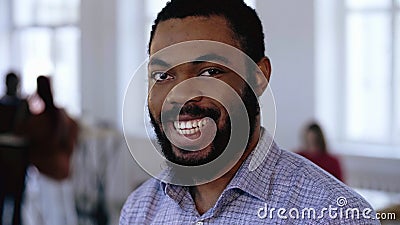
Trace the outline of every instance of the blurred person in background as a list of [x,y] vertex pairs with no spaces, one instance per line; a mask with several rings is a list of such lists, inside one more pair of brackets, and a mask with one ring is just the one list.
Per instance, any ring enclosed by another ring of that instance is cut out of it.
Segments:
[[19,96],[19,79],[18,75],[14,72],[9,72],[6,76],[5,82],[6,86],[6,91],[5,95],[0,98],[0,133],[10,133],[14,132],[17,127],[29,116],[29,109],[27,101]]
[[343,182],[343,176],[341,167],[340,162],[338,158],[328,153],[326,141],[323,132],[321,128],[317,123],[313,122],[313,123],[308,124],[303,132],[303,148],[297,153],[308,159]]
[[21,101],[23,99],[20,99],[18,95],[19,79],[15,72],[9,72],[6,76],[5,82],[6,84],[6,93],[0,100],[0,104],[17,106]]
[[46,195],[45,202],[41,204],[48,205],[46,212],[41,212],[43,221],[40,224],[62,225],[71,224],[77,224],[75,209],[71,199],[66,199],[65,183],[69,177],[71,157],[78,137],[78,125],[64,110],[55,106],[52,92],[50,79],[44,75],[37,78],[37,95],[42,101],[44,106],[42,112],[33,115],[29,118],[20,131],[22,135],[26,138],[29,144],[29,162],[36,167],[40,173],[37,177],[42,187],[40,191]]
[[[15,132],[18,126],[22,125],[29,116],[30,115],[27,101],[19,96],[19,78],[16,72],[9,72],[5,77],[6,92],[4,96],[0,98],[0,133],[1,137],[0,144],[0,224],[3,224],[3,220],[12,219],[12,224],[17,225],[21,224],[21,208],[25,187],[25,179],[26,169],[28,165],[28,151],[23,139],[16,136]],[[8,202],[13,204],[12,216],[6,215],[7,210],[4,210]]]
[[78,131],[78,125],[73,119],[69,117],[65,111],[55,106],[49,78],[44,76],[37,77],[37,93],[44,104],[44,108],[42,112],[36,115],[31,116],[23,127],[22,133],[27,139],[30,144],[30,162],[37,167],[39,171],[57,180],[61,180],[68,177],[70,168],[70,157],[77,139]]

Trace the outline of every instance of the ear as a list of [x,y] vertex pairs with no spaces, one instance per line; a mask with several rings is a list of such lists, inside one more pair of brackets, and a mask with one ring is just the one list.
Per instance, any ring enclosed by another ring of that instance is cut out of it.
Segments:
[[256,76],[255,83],[256,81],[255,87],[255,91],[258,97],[260,97],[268,86],[271,74],[271,70],[272,72],[270,61],[268,57],[263,57],[257,64],[259,68],[260,69],[256,71]]

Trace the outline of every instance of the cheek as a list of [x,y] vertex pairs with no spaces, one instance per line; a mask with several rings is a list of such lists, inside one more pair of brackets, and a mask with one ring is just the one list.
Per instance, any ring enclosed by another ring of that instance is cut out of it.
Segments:
[[226,127],[229,122],[228,118],[230,118],[229,114],[223,109],[222,113],[221,111],[221,116],[219,122],[218,120],[218,124],[219,128],[224,127]]
[[244,93],[243,92],[245,88],[246,84],[246,81],[242,79],[242,77],[238,75],[234,74],[230,74],[229,76],[226,76],[221,79],[224,82],[228,85],[233,89],[242,97]]
[[148,105],[150,109],[150,110],[154,116],[159,115],[159,113],[161,110],[162,105],[164,97],[163,96],[161,93],[157,93],[153,91],[154,92],[150,92],[148,96]]
[[149,92],[147,102],[148,100],[148,105],[151,111],[155,116],[159,116],[161,111],[163,108],[163,104],[167,104],[164,107],[165,110],[167,110],[171,107],[165,102],[165,100],[172,87],[168,86],[153,86],[153,87]]
[[233,111],[237,110],[239,104],[244,104],[244,102],[247,99],[243,99],[244,97],[245,84],[243,80],[239,78],[231,78],[233,79],[228,79],[223,81],[228,85],[236,92],[240,99],[237,99],[237,97],[233,95],[231,91],[229,91],[226,93],[221,93],[224,103],[228,107]]

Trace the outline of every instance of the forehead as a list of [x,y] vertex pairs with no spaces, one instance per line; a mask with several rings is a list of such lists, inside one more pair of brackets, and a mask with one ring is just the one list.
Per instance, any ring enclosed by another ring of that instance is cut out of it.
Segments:
[[227,21],[224,17],[220,16],[198,17],[192,16],[181,19],[171,19],[160,22],[157,26],[150,48],[150,55],[151,55],[160,50],[172,45],[182,42],[196,40],[206,40],[215,41],[227,44],[237,48],[241,48],[238,42],[234,37],[234,34]]
[[149,67],[152,68],[161,66],[164,68],[170,68],[187,62],[202,61],[212,62],[223,65],[231,69],[240,74],[244,74],[244,60],[246,57],[240,48],[238,41],[233,38],[233,33],[225,18],[220,16],[212,16],[208,17],[187,17],[183,19],[172,19],[161,22],[158,25],[150,47],[150,56]]

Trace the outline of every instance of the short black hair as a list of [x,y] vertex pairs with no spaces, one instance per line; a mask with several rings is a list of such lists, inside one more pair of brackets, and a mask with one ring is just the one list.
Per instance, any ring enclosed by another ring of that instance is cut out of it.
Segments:
[[7,74],[5,80],[7,90],[6,91],[7,94],[12,96],[17,94],[17,91],[19,83],[19,78],[17,74],[15,72],[11,71],[8,73]]
[[181,19],[192,16],[204,17],[217,16],[221,16],[225,18],[233,31],[234,37],[239,43],[243,51],[256,63],[265,56],[265,52],[264,35],[261,21],[254,9],[245,4],[242,0],[171,0],[158,14],[152,26],[148,48],[149,55],[151,45],[157,26],[160,22],[172,19]]
[[6,84],[9,85],[17,85],[19,81],[18,75],[14,72],[10,71],[12,72],[7,73],[6,76]]

